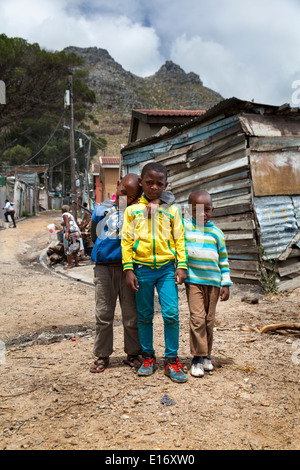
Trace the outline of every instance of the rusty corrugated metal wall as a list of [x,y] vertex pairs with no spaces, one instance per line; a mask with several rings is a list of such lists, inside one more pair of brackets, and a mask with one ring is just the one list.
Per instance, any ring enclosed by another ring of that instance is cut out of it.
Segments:
[[[279,259],[294,240],[296,235],[300,232],[300,216],[299,212],[300,204],[300,196],[274,196],[272,197],[255,197],[254,200],[255,209],[259,224],[261,233],[262,246],[265,253],[265,259]],[[300,248],[300,240],[293,243]]]
[[[299,218],[300,198],[300,123],[297,111],[289,109],[287,115],[267,114],[250,115],[243,112],[239,119],[249,139],[251,178],[252,176],[254,208],[258,224],[257,236],[262,253],[263,266],[277,277],[278,291],[292,289],[300,286],[300,222]],[[271,259],[273,263],[268,263]]]
[[300,286],[300,251],[297,238],[299,231],[300,191],[300,113],[298,109],[265,105],[241,101],[234,98],[224,101],[207,111],[205,115],[167,133],[163,136],[150,138],[125,147],[122,151],[123,174],[140,171],[143,165],[150,160],[160,161],[167,168],[170,187],[176,197],[176,203],[183,204],[187,202],[189,193],[196,189],[205,189],[211,193],[215,209],[212,219],[225,233],[232,278],[239,282],[260,282],[261,251],[278,263],[277,273],[279,281],[284,283],[284,289]]

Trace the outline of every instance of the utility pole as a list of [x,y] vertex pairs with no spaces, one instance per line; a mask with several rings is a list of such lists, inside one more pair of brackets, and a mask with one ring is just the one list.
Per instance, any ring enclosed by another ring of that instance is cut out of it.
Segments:
[[[82,137],[83,138],[79,138],[79,142],[80,146],[83,150],[84,156],[84,161],[85,165],[84,172],[83,193],[83,198],[84,200],[87,193],[87,200],[89,197],[89,167],[90,163],[91,147],[91,138],[82,131],[80,130],[74,129],[74,131],[80,133]],[[86,154],[86,139],[88,142],[88,147],[87,156]]]
[[70,156],[71,162],[70,160],[71,166],[71,195],[72,201],[71,205],[72,209],[72,214],[77,222],[77,193],[76,186],[75,163],[75,155],[74,132],[74,123],[73,100],[73,89],[72,74],[69,77],[69,89],[70,97],[69,95],[70,103]]
[[90,163],[91,145],[91,138],[90,138],[86,136],[89,140],[88,148],[88,152],[86,164],[85,171],[85,176],[84,189],[86,195],[87,193],[87,198],[89,198],[89,167]]

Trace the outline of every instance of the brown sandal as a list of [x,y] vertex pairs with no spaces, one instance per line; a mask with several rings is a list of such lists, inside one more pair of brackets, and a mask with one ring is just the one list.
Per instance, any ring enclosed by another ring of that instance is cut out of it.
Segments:
[[94,363],[90,370],[91,373],[100,373],[102,372],[108,367],[109,363],[109,358],[107,357],[103,358],[100,358],[96,361]]
[[138,369],[142,364],[142,362],[138,355],[127,355],[127,358],[123,361],[124,363],[125,364]]

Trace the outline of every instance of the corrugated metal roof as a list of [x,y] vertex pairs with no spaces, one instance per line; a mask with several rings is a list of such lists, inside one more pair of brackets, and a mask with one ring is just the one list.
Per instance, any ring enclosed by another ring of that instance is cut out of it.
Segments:
[[199,116],[203,114],[205,114],[206,110],[167,110],[147,109],[135,109],[134,111],[140,112],[141,113],[146,114],[149,116],[190,116],[194,117],[195,116]]
[[262,246],[266,255],[265,257],[271,259],[276,259],[283,253],[290,244],[295,236],[300,230],[300,196],[271,196],[269,197],[254,197],[254,203],[255,209],[261,231]]
[[45,164],[47,165],[29,165],[21,166],[14,168],[14,172],[17,172],[18,174],[29,173],[42,173],[46,172],[49,168],[49,164]]
[[179,126],[175,126],[163,135],[159,136],[149,137],[141,141],[134,142],[129,144],[122,149],[121,148],[121,153],[125,152],[132,149],[144,146],[151,142],[156,143],[170,138],[174,135],[179,134],[197,125],[201,125],[215,116],[223,114],[224,117],[229,116],[243,112],[257,113],[259,116],[263,111],[264,115],[279,114],[287,115],[299,118],[300,114],[299,108],[291,108],[288,106],[278,106],[258,103],[240,100],[237,98],[233,97],[221,101],[214,106],[210,108],[204,113],[185,123]]

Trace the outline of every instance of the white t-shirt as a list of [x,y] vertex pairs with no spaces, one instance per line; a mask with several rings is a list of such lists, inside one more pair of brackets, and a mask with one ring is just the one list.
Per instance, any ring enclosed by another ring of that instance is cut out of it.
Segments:
[[5,206],[5,209],[7,212],[14,211],[14,207],[12,206],[10,202],[7,202]]

